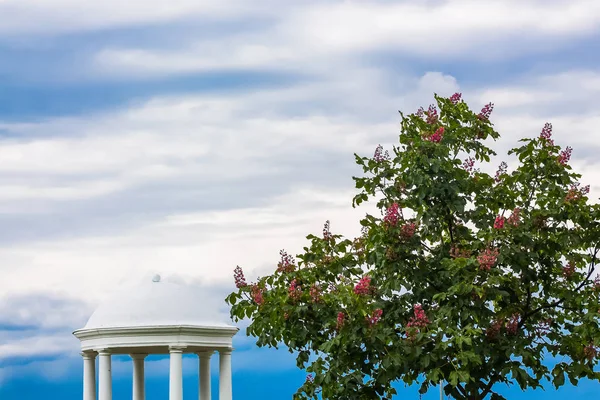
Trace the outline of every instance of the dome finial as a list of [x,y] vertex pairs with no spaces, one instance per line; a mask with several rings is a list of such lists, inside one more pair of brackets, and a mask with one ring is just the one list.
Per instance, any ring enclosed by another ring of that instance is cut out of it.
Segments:
[[160,282],[161,278],[162,277],[158,274],[157,274],[153,276],[152,281],[156,283],[159,282]]

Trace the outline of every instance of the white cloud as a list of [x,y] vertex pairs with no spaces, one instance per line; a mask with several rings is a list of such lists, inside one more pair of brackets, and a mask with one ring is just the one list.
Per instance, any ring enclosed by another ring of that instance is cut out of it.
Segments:
[[517,111],[524,112],[543,112],[558,115],[569,113],[585,114],[596,110],[593,101],[600,92],[600,71],[595,70],[575,69],[552,74],[535,75],[529,74],[517,78],[518,81],[506,85],[484,88],[478,96],[480,102],[486,102],[492,100],[504,113]]
[[[116,226],[109,236],[91,233],[76,239],[50,239],[36,243],[27,242],[0,248],[0,253],[10,268],[5,270],[0,292],[15,294],[39,291],[48,286],[83,299],[96,299],[125,273],[176,272],[202,278],[208,282],[226,282],[237,263],[253,269],[275,264],[279,248],[300,249],[306,233],[319,231],[327,218],[344,233],[357,234],[357,219],[366,211],[350,209],[353,186],[350,175],[361,173],[353,164],[353,151],[370,155],[377,143],[389,145],[397,140],[397,114],[390,109],[388,121],[368,121],[368,108],[396,102],[405,105],[397,108],[409,111],[430,100],[434,89],[447,96],[459,87],[454,78],[436,73],[430,73],[403,84],[407,89],[405,97],[398,98],[384,91],[385,79],[375,75],[364,84],[342,85],[337,79],[326,85],[260,91],[241,95],[199,96],[160,98],[115,114],[51,121],[23,128],[31,139],[9,142],[0,146],[2,179],[15,173],[24,184],[0,195],[0,199],[13,208],[23,199],[56,200],[54,210],[63,209],[68,201],[100,199],[112,191],[137,190],[144,184],[167,185],[175,181],[188,186],[193,180],[196,185],[240,185],[240,179],[258,179],[266,184],[277,177],[286,177],[289,185],[274,193],[262,193],[258,187],[252,196],[263,201],[250,207],[241,198],[225,208],[189,211],[168,207],[134,225]],[[532,115],[526,112],[505,111],[498,105],[497,126],[503,136],[501,148],[513,147],[519,137],[537,135],[547,117],[552,117],[557,143],[575,144],[574,163],[583,147],[598,144],[592,133],[597,117],[590,115]],[[295,102],[339,102],[327,112],[335,116],[314,115],[312,109],[303,117],[289,117],[269,107],[276,99],[292,108]],[[493,100],[494,93],[509,99],[512,92],[538,93],[552,77],[542,77],[523,88],[491,88],[464,94],[467,99]],[[597,90],[593,84],[586,88],[582,81],[594,81],[598,75],[587,73],[570,75],[572,91],[565,84],[554,88],[552,93],[564,93],[564,99],[588,97]],[[316,152],[324,152],[315,166],[287,160]],[[49,176],[56,186],[32,185],[22,178],[24,171],[33,183]],[[40,132],[64,132],[70,135],[62,138],[39,137]],[[598,186],[590,164],[585,179]],[[73,174],[82,176],[85,180],[68,181]],[[575,141],[570,128],[582,133]],[[517,100],[523,105],[529,101],[526,96]],[[73,127],[85,127],[74,136]],[[88,273],[103,270],[102,276]],[[120,204],[111,204],[118,213]]]
[[67,296],[58,288],[52,289],[46,288],[36,293],[18,293],[14,296],[10,296],[8,292],[3,292],[0,304],[0,325],[10,325],[16,328],[15,333],[25,339],[29,330],[39,328],[53,332],[57,330],[76,326],[86,321],[89,316],[90,309],[87,304],[79,299],[75,300]]
[[[63,131],[74,133],[73,129],[81,129],[77,137],[55,138],[37,138],[30,140],[21,140],[4,141],[0,149],[0,157],[3,161],[0,167],[0,172],[37,172],[42,171],[66,174],[109,173],[121,172],[131,166],[138,164],[150,164],[155,160],[160,160],[177,153],[183,160],[207,155],[208,147],[199,142],[193,144],[186,140],[192,133],[179,128],[177,136],[168,137],[157,130],[155,125],[153,132],[148,132],[149,124],[141,118],[132,115],[133,123],[124,129],[118,125],[129,116],[121,115],[119,121],[111,120],[100,121],[102,125],[81,127],[82,120],[74,121],[55,121],[32,128],[41,133]],[[160,125],[160,116],[151,122]],[[163,109],[162,112],[174,112],[169,109]],[[142,143],[147,146],[143,148],[137,147]],[[171,117],[176,120],[177,115]],[[86,123],[93,122],[88,119]]]
[[63,353],[66,349],[77,350],[77,343],[70,336],[65,334],[65,331],[60,334],[37,336],[33,337],[16,339],[7,343],[0,344],[0,354],[2,358],[30,356],[39,357],[52,356]]
[[[3,128],[19,138],[4,140],[0,148],[0,204],[26,199],[49,200],[74,200],[103,196],[151,182],[164,182],[181,179],[210,182],[287,172],[286,157],[297,157],[299,152],[320,149],[339,154],[345,154],[350,160],[353,150],[375,145],[377,138],[394,129],[391,120],[379,124],[360,122],[357,117],[349,119],[344,108],[363,107],[362,102],[353,97],[356,92],[366,90],[376,93],[369,85],[369,81],[348,84],[341,79],[325,85],[319,84],[296,86],[286,90],[264,90],[239,96],[224,96],[205,95],[157,98],[119,112],[74,118],[62,118],[34,124],[4,124]],[[311,101],[342,109],[344,115],[339,117],[327,116],[329,110],[303,116],[282,115],[285,108]],[[432,86],[444,79],[429,73],[418,85]],[[337,104],[339,93],[346,94],[347,105]],[[282,163],[274,169],[271,158],[283,159]],[[380,86],[379,77],[373,75],[373,86]]]
[[492,59],[555,51],[558,46],[566,46],[573,40],[591,37],[600,30],[600,7],[595,0],[545,2],[456,0],[433,3],[393,2],[334,1],[317,3],[307,2],[302,7],[282,8],[275,25],[266,24],[262,30],[249,32],[238,32],[216,39],[186,38],[180,49],[158,50],[151,48],[105,48],[95,55],[94,68],[100,74],[125,75],[131,78],[215,70],[240,69],[256,69],[316,73],[329,75],[356,63],[361,63],[366,54],[384,51],[391,54],[411,55],[440,60]]
[[304,13],[295,13],[290,23],[285,24],[286,31],[295,32],[310,24],[311,29],[302,31],[306,42],[330,49],[345,50],[356,49],[371,50],[379,46],[395,46],[422,54],[432,55],[455,56],[463,50],[485,50],[481,46],[487,46],[509,35],[554,36],[564,37],[589,34],[597,30],[600,24],[600,7],[597,2],[590,0],[553,2],[531,1],[491,1],[459,0],[419,5],[410,2],[396,3],[384,3],[351,1],[326,4],[316,7],[307,8]]
[[[283,89],[264,90],[236,96],[222,95],[156,98],[121,112],[23,125],[4,124],[4,128],[29,139],[4,140],[0,149],[0,203],[14,211],[14,202],[24,200],[80,200],[100,197],[152,183],[194,179],[200,182],[226,181],[246,177],[290,173],[291,166],[285,159],[318,148],[345,158],[350,168],[353,151],[371,150],[378,142],[395,141],[397,115],[394,109],[413,110],[419,105],[431,102],[432,92],[448,95],[460,89],[455,78],[437,73],[430,73],[396,85],[406,95],[399,97],[387,90],[391,82],[385,74],[358,70],[353,75],[358,79],[363,71],[367,80],[346,82],[343,75],[326,83],[301,84]],[[597,123],[597,117],[586,108],[579,111],[544,113],[544,108],[554,111],[565,105],[588,107],[600,90],[595,82],[600,80],[598,72],[576,71],[555,76],[535,77],[527,85],[511,87],[490,87],[475,91],[467,88],[467,99],[471,91],[476,103],[495,102],[498,115],[497,125],[504,137],[503,143],[516,140],[517,136],[537,134],[546,120],[554,122],[556,134],[569,139],[569,143],[583,147],[597,141],[590,127]],[[313,102],[316,106],[302,111],[305,116],[294,116],[294,107]],[[283,160],[274,169],[277,158]],[[574,130],[579,133],[575,136],[569,135]]]
[[270,0],[257,0],[250,4],[244,1],[232,0],[223,1],[215,0],[174,0],[167,2],[155,0],[149,0],[142,2],[121,2],[117,0],[110,0],[99,2],[91,0],[49,0],[42,2],[31,0],[1,0],[0,5],[0,15],[7,16],[0,28],[0,34],[10,35],[21,34],[43,34],[63,33],[167,22],[180,20],[192,17],[201,18],[230,18],[242,15],[249,16],[268,13]]
[[407,1],[400,2],[347,0],[317,1],[295,0],[284,3],[272,0],[258,0],[251,3],[239,0],[213,1],[174,0],[167,3],[155,0],[125,3],[115,0],[100,2],[88,0],[49,0],[42,2],[30,0],[1,0],[0,14],[8,16],[0,28],[0,34],[47,33],[58,33],[194,19],[200,20],[263,17],[280,17],[281,22],[278,32],[294,37],[300,37],[313,45],[339,49],[359,48],[370,49],[382,43],[399,44],[427,53],[432,52],[435,44],[430,38],[462,39],[478,35],[477,41],[486,41],[510,33],[540,35],[575,36],[589,34],[596,30],[600,21],[600,8],[595,0],[575,0],[541,1],[491,0],[483,3],[475,0],[428,1],[417,4]]
[[[92,237],[35,244],[27,243],[23,245],[0,249],[0,254],[12,267],[3,271],[4,277],[0,284],[0,291],[7,296],[39,292],[51,287],[55,293],[70,293],[73,297],[96,303],[120,282],[152,273],[164,275],[176,274],[198,279],[207,284],[226,284],[232,289],[232,269],[240,263],[253,275],[252,270],[266,267],[271,272],[279,259],[278,252],[284,247],[294,254],[300,251],[305,242],[304,236],[309,233],[319,233],[325,220],[329,217],[335,230],[349,234],[359,234],[358,220],[365,210],[349,208],[352,196],[347,192],[312,188],[308,190],[299,190],[271,200],[271,205],[258,209],[215,211],[181,216],[167,216],[163,221],[149,222],[135,229],[110,237]],[[271,223],[260,218],[266,215],[271,218]],[[99,275],[93,271],[103,271]]]

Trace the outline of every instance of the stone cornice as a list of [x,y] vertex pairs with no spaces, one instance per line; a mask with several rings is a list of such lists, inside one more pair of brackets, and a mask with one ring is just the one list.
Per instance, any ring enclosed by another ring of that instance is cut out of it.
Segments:
[[236,327],[220,326],[201,326],[181,325],[179,326],[146,326],[134,327],[81,329],[72,333],[81,341],[81,351],[98,351],[103,350],[115,354],[130,354],[135,353],[160,354],[167,352],[169,348],[182,348],[186,352],[195,353],[201,351],[215,350],[224,351],[232,350],[232,338],[240,329]]
[[218,327],[183,325],[172,326],[157,325],[157,326],[121,327],[82,329],[76,330],[72,334],[81,340],[96,337],[103,337],[124,335],[129,336],[139,334],[140,336],[159,335],[172,335],[187,334],[197,336],[228,337],[233,337],[240,329],[236,327]]

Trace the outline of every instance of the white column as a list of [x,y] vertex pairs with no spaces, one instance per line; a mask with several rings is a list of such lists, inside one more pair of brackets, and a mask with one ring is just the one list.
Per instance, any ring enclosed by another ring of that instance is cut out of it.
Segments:
[[220,368],[219,373],[219,400],[232,400],[232,383],[231,360],[231,348],[226,350],[219,350],[219,364]]
[[96,400],[96,377],[95,368],[96,352],[82,352],[81,354],[83,358],[83,376],[83,400]]
[[183,400],[183,391],[182,368],[182,362],[183,348],[179,347],[169,347],[170,355],[170,372],[169,395],[169,400]]
[[111,355],[109,351],[105,350],[99,350],[99,400],[112,400],[112,387],[111,364]]
[[144,365],[144,361],[147,355],[145,354],[131,354],[130,356],[133,361],[133,387],[132,396],[133,400],[145,400],[145,388]]
[[199,361],[199,400],[211,400],[210,359],[213,352],[211,351],[207,351],[198,353]]

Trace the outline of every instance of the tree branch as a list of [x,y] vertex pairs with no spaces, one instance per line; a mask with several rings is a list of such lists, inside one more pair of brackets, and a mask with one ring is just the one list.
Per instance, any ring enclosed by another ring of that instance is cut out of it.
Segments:
[[421,245],[427,250],[431,253],[432,253],[432,249],[428,246],[422,241],[421,240]]
[[485,386],[483,391],[481,394],[481,398],[482,400],[485,399],[486,396],[491,393],[491,389],[493,386],[497,381],[496,379],[495,379],[497,375],[493,375],[490,379],[486,386]]
[[537,186],[539,183],[537,178],[539,177],[539,176],[536,169],[536,179],[532,187],[529,197],[526,202],[526,209],[529,210],[533,196],[537,188]]
[[[530,312],[524,314],[519,326],[523,325],[526,319],[534,315],[538,312],[542,310],[558,306],[562,304],[566,300],[565,296],[553,302],[540,306]],[[596,264],[597,260],[598,247],[596,246],[593,252],[592,261],[586,277],[573,291],[577,292],[582,289],[588,282],[595,269]]]
[[465,399],[468,398],[468,395],[465,389],[459,384],[458,383],[456,387],[459,392],[463,395]]
[[529,316],[529,312],[531,304],[531,297],[532,299],[531,293],[531,289],[529,285],[527,285],[527,290],[526,288],[527,295],[525,307],[523,316],[519,322],[517,326],[520,328],[523,326],[526,320]]
[[531,296],[532,296],[531,292],[531,288],[528,284],[527,286],[527,290],[526,288],[527,296],[525,307],[525,312],[528,312],[530,308],[531,302]]
[[453,225],[453,220],[451,211],[448,206],[445,207],[447,220],[448,230],[449,234],[451,243],[454,244]]

